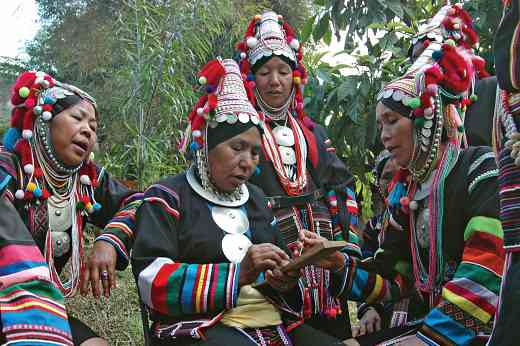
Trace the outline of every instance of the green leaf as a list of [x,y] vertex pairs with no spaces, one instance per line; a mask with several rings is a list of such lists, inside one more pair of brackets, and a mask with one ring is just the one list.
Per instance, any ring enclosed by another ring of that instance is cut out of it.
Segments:
[[337,96],[338,102],[340,102],[344,100],[347,96],[352,95],[353,95],[354,91],[353,85],[351,80],[348,77],[337,89]]
[[316,16],[317,15],[313,16],[306,21],[302,30],[301,37],[302,42],[306,42],[309,38],[312,32],[312,31],[316,17]]
[[400,0],[393,0],[388,2],[388,7],[397,17],[402,18],[403,18],[404,14],[403,8]]
[[332,39],[332,32],[331,30],[327,30],[324,35],[323,38],[324,43],[328,46],[330,46]]
[[317,42],[322,39],[328,29],[330,32],[330,26],[329,21],[330,23],[330,18],[329,13],[325,13],[320,19],[318,24],[314,29],[313,34],[313,38],[315,42]]

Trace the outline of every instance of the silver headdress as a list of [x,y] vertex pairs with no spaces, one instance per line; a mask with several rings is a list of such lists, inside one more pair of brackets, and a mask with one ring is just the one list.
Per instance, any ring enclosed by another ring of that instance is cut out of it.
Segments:
[[260,20],[257,22],[255,35],[247,38],[246,42],[249,49],[249,61],[252,66],[256,64],[260,59],[274,55],[280,56],[284,56],[296,64],[297,62],[296,52],[299,47],[299,43],[296,38],[292,37],[288,38],[286,32],[280,22],[280,17],[273,11],[262,13]]

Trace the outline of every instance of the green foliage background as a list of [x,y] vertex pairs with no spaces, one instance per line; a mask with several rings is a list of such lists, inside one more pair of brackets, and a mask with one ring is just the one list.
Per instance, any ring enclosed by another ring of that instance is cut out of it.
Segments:
[[[186,163],[177,150],[177,141],[185,127],[186,115],[201,92],[196,83],[195,74],[204,63],[217,56],[232,57],[234,43],[241,37],[249,20],[264,9],[271,8],[285,16],[300,34],[300,39],[305,45],[305,61],[310,78],[305,90],[306,111],[317,121],[326,126],[340,156],[355,174],[364,220],[372,216],[372,198],[370,185],[374,179],[370,171],[374,155],[381,148],[377,143],[374,107],[375,95],[384,83],[402,74],[408,65],[406,57],[410,38],[424,21],[432,16],[445,1],[419,0],[256,0],[36,0],[42,22],[41,30],[27,46],[29,62],[0,57],[0,135],[8,125],[8,88],[21,70],[37,69],[51,72],[56,78],[80,86],[97,98],[101,116],[99,135],[100,148],[97,157],[113,174],[143,187],[162,176],[178,172]],[[138,311],[131,275],[128,271],[120,275],[123,288],[109,304],[93,304],[84,298],[72,302],[72,310],[109,339],[111,344],[141,344]],[[489,71],[493,71],[492,41],[495,29],[501,16],[500,0],[474,0],[464,3],[475,19],[475,25],[481,37],[479,53],[487,59]],[[336,56],[350,62],[332,66],[323,59],[334,39],[343,43],[343,51]],[[115,332],[110,323],[129,325],[131,329]]]

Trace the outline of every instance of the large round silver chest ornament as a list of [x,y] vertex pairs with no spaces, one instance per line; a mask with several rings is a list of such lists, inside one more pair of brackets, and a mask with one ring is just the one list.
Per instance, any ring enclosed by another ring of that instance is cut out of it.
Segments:
[[70,251],[71,245],[71,239],[70,235],[66,232],[52,232],[51,234],[53,245],[53,256],[56,257],[60,257],[64,255]]
[[293,148],[282,146],[278,147],[283,164],[288,165],[292,165],[296,164],[296,156],[295,152]]
[[249,238],[244,235],[249,229],[249,221],[245,212],[240,208],[231,208],[216,206],[211,209],[212,217],[214,221],[223,231],[227,233],[223,238],[221,246],[224,254],[229,261],[233,263],[240,263],[246,254],[249,248],[252,244]]
[[430,212],[429,208],[425,208],[420,210],[417,216],[416,223],[416,227],[415,229],[418,242],[421,248],[425,248],[429,247],[429,224]]
[[290,147],[294,145],[295,143],[294,135],[292,131],[289,127],[285,126],[276,126],[272,131],[274,137],[277,144],[283,146]]

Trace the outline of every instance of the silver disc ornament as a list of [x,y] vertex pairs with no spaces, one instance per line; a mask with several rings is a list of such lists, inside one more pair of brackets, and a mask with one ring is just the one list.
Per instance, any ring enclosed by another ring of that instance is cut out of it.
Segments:
[[279,150],[282,162],[286,165],[292,165],[296,164],[296,156],[295,152],[292,148],[283,146],[279,146],[278,148]]
[[416,235],[419,245],[423,248],[429,248],[429,222],[430,212],[429,208],[423,208],[417,215],[415,232],[416,230]]
[[290,147],[294,145],[295,141],[293,132],[289,127],[285,126],[276,126],[272,131],[274,137],[277,144],[283,146]]
[[235,263],[240,263],[245,256],[249,248],[252,244],[249,238],[243,234],[226,234],[223,239],[221,244],[223,252],[226,257],[230,262]]
[[68,202],[65,206],[56,207],[49,198],[47,209],[48,207],[49,226],[50,230],[54,232],[62,232],[68,230],[72,225],[72,207]]
[[60,257],[64,255],[70,251],[71,245],[71,239],[70,235],[66,232],[58,231],[52,231],[51,234],[53,245],[53,257]]
[[238,208],[229,208],[223,207],[215,206],[211,208],[212,217],[216,224],[224,231],[229,234],[243,234],[247,232],[249,228],[249,221],[246,214],[242,209]]

